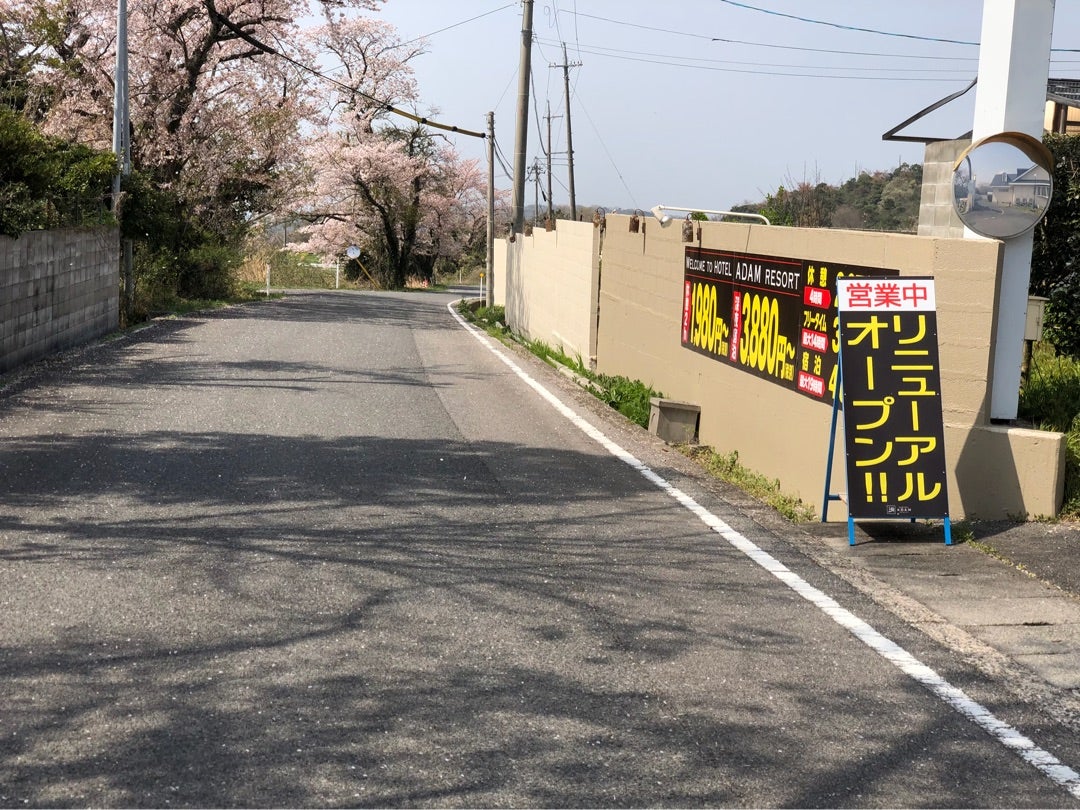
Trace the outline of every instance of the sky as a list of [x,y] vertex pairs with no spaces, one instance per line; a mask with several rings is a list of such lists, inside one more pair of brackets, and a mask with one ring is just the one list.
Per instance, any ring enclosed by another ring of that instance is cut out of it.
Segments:
[[[983,0],[696,0],[535,0],[527,163],[538,157],[547,170],[540,135],[546,140],[548,104],[552,118],[553,200],[564,207],[569,202],[563,69],[563,42],[570,62],[571,110],[577,205],[646,210],[657,204],[720,211],[803,181],[838,184],[858,174],[922,161],[923,145],[882,140],[882,134],[930,104],[966,86],[977,73]],[[382,10],[371,15],[394,25],[404,40],[427,37],[427,52],[411,63],[419,85],[421,110],[440,122],[483,132],[488,111],[494,111],[496,140],[507,170],[513,167],[523,4],[515,0],[387,0]],[[1080,1],[1057,0],[1052,48],[1078,51],[1052,53],[1051,77],[1080,78]],[[953,138],[971,130],[975,90],[908,128],[904,134]],[[451,137],[462,157],[487,161],[483,140],[457,135]],[[496,187],[509,190],[513,179],[496,163]],[[525,190],[526,205],[535,199],[531,182]]]

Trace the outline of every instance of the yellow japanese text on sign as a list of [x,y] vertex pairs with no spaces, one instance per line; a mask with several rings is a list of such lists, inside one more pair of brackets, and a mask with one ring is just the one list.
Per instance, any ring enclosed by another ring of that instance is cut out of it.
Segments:
[[939,518],[948,516],[948,502],[933,278],[841,279],[837,286],[849,512],[853,518]]

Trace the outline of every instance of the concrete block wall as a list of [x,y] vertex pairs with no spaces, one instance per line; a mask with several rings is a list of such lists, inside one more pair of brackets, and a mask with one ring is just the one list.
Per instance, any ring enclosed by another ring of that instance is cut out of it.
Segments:
[[0,236],[0,374],[57,351],[92,340],[119,327],[119,238],[116,228],[94,228],[28,232],[16,239]]
[[918,236],[945,238],[963,238],[964,226],[953,207],[953,165],[959,156],[970,144],[971,140],[951,140],[932,143],[926,145],[918,229]]
[[[699,440],[725,453],[736,450],[745,466],[779,480],[782,489],[814,505],[822,503],[831,404],[813,400],[681,346],[684,246],[679,228],[648,221],[647,233],[628,233],[626,216],[609,215],[600,275],[584,264],[586,253],[575,245],[579,283],[563,290],[599,302],[598,314],[554,295],[525,298],[509,324],[530,323],[535,333],[554,316],[578,319],[579,325],[564,327],[569,334],[580,334],[598,322],[595,339],[598,372],[624,375],[648,383],[668,397],[697,404],[701,409]],[[938,333],[951,517],[995,518],[1057,514],[1063,495],[1065,439],[1061,434],[991,424],[987,407],[993,369],[994,312],[1001,278],[1000,241],[917,237],[912,235],[703,222],[702,247],[753,254],[885,268],[907,275],[932,275],[937,281]],[[544,269],[529,265],[536,259],[548,265],[557,246],[549,245],[547,251],[522,251],[517,263],[507,261],[509,289],[515,288],[514,272],[533,274]],[[831,492],[845,490],[842,437],[837,435]],[[846,506],[836,501],[828,507],[830,520],[846,518]],[[536,311],[555,307],[558,313]]]
[[[517,332],[535,340],[540,339],[589,365],[594,360],[596,333],[596,298],[599,246],[599,232],[591,223],[560,220],[555,230],[534,229],[530,236],[520,235],[504,249],[496,249],[495,302],[505,306],[508,321]],[[502,255],[504,264],[497,263]]]

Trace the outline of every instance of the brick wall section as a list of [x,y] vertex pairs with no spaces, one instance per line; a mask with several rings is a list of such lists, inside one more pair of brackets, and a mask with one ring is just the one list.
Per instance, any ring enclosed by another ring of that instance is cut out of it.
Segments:
[[90,341],[119,327],[119,238],[115,228],[94,228],[28,232],[17,239],[0,236],[0,374],[57,351]]

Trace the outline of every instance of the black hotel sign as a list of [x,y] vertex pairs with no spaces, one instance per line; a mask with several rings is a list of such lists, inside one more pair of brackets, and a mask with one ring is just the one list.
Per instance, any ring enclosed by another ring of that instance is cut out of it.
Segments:
[[841,372],[845,429],[849,514],[856,519],[948,517],[948,506],[934,284],[931,278],[842,279],[838,285]]
[[684,261],[684,288],[681,339],[682,346],[817,400],[832,404],[836,383],[838,342],[836,297],[837,279],[854,276],[895,275],[894,271],[817,261],[748,254],[687,246]]

